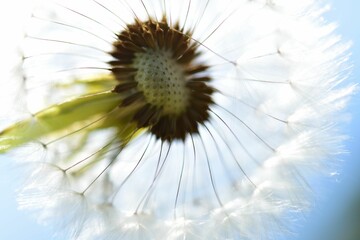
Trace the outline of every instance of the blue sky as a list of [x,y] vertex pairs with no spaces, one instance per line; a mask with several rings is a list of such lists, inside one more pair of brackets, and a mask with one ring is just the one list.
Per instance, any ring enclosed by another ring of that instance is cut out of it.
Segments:
[[[350,105],[349,109],[352,113],[352,123],[345,128],[350,138],[346,143],[346,147],[352,153],[342,157],[344,161],[341,169],[341,173],[336,182],[323,186],[325,191],[321,201],[317,202],[316,207],[304,228],[300,232],[299,237],[294,239],[303,240],[316,240],[320,239],[335,240],[340,240],[331,237],[342,231],[342,227],[349,224],[348,219],[339,216],[344,210],[348,210],[348,206],[354,198],[360,194],[360,140],[360,96],[355,96]],[[333,5],[333,10],[327,15],[329,19],[339,23],[339,27],[338,32],[342,34],[344,40],[350,40],[354,43],[351,50],[352,54],[351,60],[354,66],[350,81],[359,83],[360,69],[360,31],[356,23],[360,21],[359,11],[360,9],[360,1],[352,0],[344,0],[338,1],[334,0],[329,2]]]
[[[332,233],[327,229],[333,229],[333,231],[341,231],[332,226],[337,226],[341,227],[341,223],[347,220],[336,217],[344,210],[351,198],[360,192],[360,176],[359,172],[360,166],[360,150],[359,146],[360,132],[360,100],[358,95],[353,100],[350,106],[350,111],[353,112],[353,119],[350,125],[345,129],[350,136],[346,144],[347,148],[351,153],[347,155],[343,156],[344,162],[340,170],[341,174],[335,181],[331,181],[321,187],[325,190],[321,194],[320,199],[316,202],[314,211],[310,215],[306,222],[301,223],[298,229],[299,234],[290,240],[303,240],[330,239],[323,236],[325,228],[330,235]],[[51,229],[36,224],[27,213],[17,210],[15,199],[14,186],[13,181],[17,178],[9,169],[9,164],[2,162],[0,166],[0,239],[13,240],[47,240],[51,239]],[[352,53],[353,53],[351,60],[354,64],[354,69],[350,81],[357,82],[360,75],[360,31],[357,22],[360,22],[360,1],[352,0],[333,0],[328,2],[332,4],[333,10],[325,16],[332,20],[338,22],[340,26],[338,30],[343,36],[344,40],[349,40],[353,41]],[[6,19],[0,19],[3,23],[0,26],[2,31],[7,31]],[[9,5],[9,7],[5,6],[3,10],[16,11],[15,7]],[[7,15],[0,12],[3,18]]]

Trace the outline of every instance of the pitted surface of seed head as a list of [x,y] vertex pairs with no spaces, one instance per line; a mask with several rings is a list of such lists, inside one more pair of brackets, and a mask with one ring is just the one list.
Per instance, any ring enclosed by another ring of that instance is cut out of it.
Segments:
[[173,25],[169,24],[165,16],[160,22],[152,19],[144,22],[137,19],[135,23],[127,25],[127,28],[118,34],[118,40],[113,43],[114,50],[110,54],[115,58],[110,63],[112,72],[119,83],[113,91],[123,95],[124,99],[120,107],[129,107],[134,106],[137,110],[133,117],[139,128],[146,128],[158,138],[168,142],[177,139],[185,139],[187,135],[198,133],[199,125],[203,124],[209,119],[209,107],[213,103],[211,94],[215,91],[208,84],[211,79],[207,73],[208,66],[199,62],[198,58],[201,53],[198,49],[199,43],[192,41],[192,35],[190,31],[184,32],[177,23]]
[[139,91],[142,92],[147,102],[154,106],[155,106],[162,110],[162,115],[173,115],[177,116],[183,113],[187,107],[188,101],[189,91],[186,87],[185,75],[183,67],[176,62],[172,57],[169,51],[161,49],[154,50],[149,48],[145,53],[137,53],[134,58],[133,67],[137,69],[135,77]]

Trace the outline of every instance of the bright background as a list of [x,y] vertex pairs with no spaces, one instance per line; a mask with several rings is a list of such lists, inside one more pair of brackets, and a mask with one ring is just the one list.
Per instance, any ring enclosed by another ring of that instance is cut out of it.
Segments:
[[[355,96],[349,109],[353,114],[352,122],[345,130],[351,138],[346,143],[346,148],[352,153],[343,156],[344,163],[340,169],[341,175],[320,187],[324,190],[320,193],[319,199],[315,204],[314,209],[306,221],[297,223],[297,234],[287,240],[317,240],[321,239],[332,240],[359,240],[360,236],[353,238],[346,238],[344,234],[349,234],[354,228],[360,229],[360,183],[360,96]],[[0,158],[0,240],[51,240],[51,229],[36,224],[27,213],[17,210],[13,182],[16,178],[9,169],[8,159]],[[21,37],[21,22],[28,12],[28,7],[30,0],[17,0],[7,1],[1,0],[0,15],[0,70],[1,82],[11,80],[8,71],[14,63],[14,58],[11,51]],[[333,8],[331,12],[326,14],[327,19],[338,22],[340,26],[338,30],[343,36],[344,40],[351,40],[353,44],[351,60],[355,66],[350,81],[359,82],[360,72],[360,29],[359,25],[360,19],[360,0],[328,0]]]

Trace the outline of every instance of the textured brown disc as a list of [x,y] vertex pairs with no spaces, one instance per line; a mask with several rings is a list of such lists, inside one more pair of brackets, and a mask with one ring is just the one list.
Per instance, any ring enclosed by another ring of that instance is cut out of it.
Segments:
[[146,128],[159,139],[170,141],[177,139],[184,140],[187,134],[198,133],[198,126],[209,119],[209,106],[213,103],[211,95],[215,91],[207,84],[211,79],[207,74],[208,66],[198,63],[197,59],[200,53],[197,48],[198,44],[191,39],[191,32],[182,33],[178,24],[170,26],[165,18],[160,21],[155,21],[151,19],[145,22],[137,21],[133,24],[129,24],[126,29],[118,35],[118,40],[113,43],[114,48],[111,54],[115,59],[111,61],[112,71],[119,84],[114,88],[114,92],[124,95],[124,99],[120,107],[130,106],[136,103],[137,109],[133,119],[140,128]]

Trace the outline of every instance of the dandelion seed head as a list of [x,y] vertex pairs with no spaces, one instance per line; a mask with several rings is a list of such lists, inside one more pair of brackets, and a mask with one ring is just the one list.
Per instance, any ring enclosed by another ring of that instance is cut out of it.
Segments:
[[[355,87],[342,85],[349,70],[347,63],[349,45],[334,33],[336,25],[326,23],[322,16],[326,9],[314,1],[244,0],[203,1],[121,0],[91,0],[65,1],[40,3],[46,8],[34,11],[24,41],[22,95],[29,115],[0,132],[0,152],[19,152],[25,148],[32,148],[23,155],[30,155],[27,161],[18,156],[20,162],[31,163],[31,169],[25,175],[30,177],[19,193],[19,205],[36,213],[40,221],[66,229],[68,239],[272,239],[278,234],[287,234],[294,219],[311,207],[314,176],[337,172],[332,166],[342,149],[343,136],[337,130],[343,110]],[[35,154],[40,147],[43,154]]]

